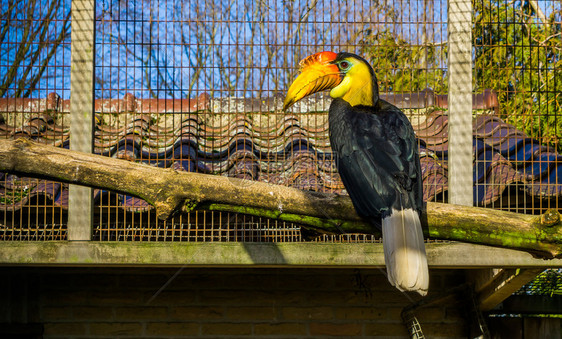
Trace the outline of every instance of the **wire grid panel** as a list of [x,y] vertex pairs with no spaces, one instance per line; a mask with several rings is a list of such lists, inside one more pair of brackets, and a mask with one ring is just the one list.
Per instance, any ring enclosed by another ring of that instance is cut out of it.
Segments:
[[[69,97],[70,77],[70,0],[43,1],[39,0],[26,0],[22,1],[0,1],[0,86],[0,139],[23,137],[57,146],[68,146],[68,107],[64,107],[62,100]],[[0,173],[0,240],[66,240],[66,220],[67,222],[65,187],[61,183],[22,177]]]
[[[233,0],[208,2],[152,1],[96,1],[96,109],[99,125],[96,134],[96,152],[162,167],[242,178],[249,184],[255,180],[325,192],[343,192],[343,186],[337,174],[329,145],[325,95],[317,95],[306,105],[286,113],[280,111],[285,91],[298,72],[298,61],[310,54],[324,50],[347,51],[363,55],[375,66],[383,93],[417,92],[429,87],[438,93],[445,93],[446,3],[437,1],[394,2],[382,4],[369,1],[349,1],[344,4],[325,1],[263,2]],[[302,241],[303,236],[298,225],[238,214],[201,211],[181,214],[168,221],[158,221],[150,208],[143,201],[109,192],[96,192],[97,204],[94,239],[113,240],[225,241]],[[345,235],[336,237],[326,236],[317,241],[376,241],[372,236]],[[423,126],[425,111],[414,108],[409,113]],[[442,196],[441,188],[433,197]]]
[[[474,92],[491,89],[497,93],[498,103],[497,115],[504,122],[480,119],[476,128],[481,143],[476,145],[475,197],[485,206],[523,213],[543,213],[550,208],[559,209],[562,192],[562,131],[562,74],[560,70],[562,38],[560,34],[562,21],[562,4],[558,1],[537,0],[527,2],[499,0],[474,0],[473,20]],[[485,145],[493,146],[495,153],[485,149]]]
[[518,291],[513,294],[517,295],[535,295],[546,296],[551,297],[555,295],[562,295],[562,269],[548,269],[539,274],[535,279],[522,287]]
[[[424,105],[408,106],[407,112],[421,141],[420,145],[426,200],[447,201],[447,115],[439,95],[447,93],[446,36],[446,2],[429,1],[391,2],[380,4],[367,1],[352,1],[341,4],[322,2],[256,3],[248,1],[222,1],[200,4],[165,1],[98,1],[96,11],[96,45],[97,55],[95,91],[97,119],[96,152],[164,167],[271,182],[325,192],[342,192],[326,140],[326,99],[321,95],[283,115],[279,110],[284,92],[296,74],[298,60],[319,50],[350,51],[364,56],[375,68],[383,96],[433,89]],[[475,94],[492,88],[496,104],[479,106],[474,114],[475,150],[475,200],[479,205],[538,214],[548,208],[557,208],[561,193],[560,134],[560,83],[559,58],[560,4],[552,1],[511,2],[499,1],[475,1],[473,21]],[[31,2],[3,2],[1,58],[0,135],[8,138],[22,135],[59,146],[68,147],[69,47],[69,1]],[[65,185],[2,175],[0,219],[4,239],[35,240],[65,238],[67,193]],[[198,229],[236,230],[246,227],[230,217],[204,218],[206,224],[193,223],[193,215],[183,215],[165,223],[157,221],[143,201],[103,191],[96,191],[96,231],[100,239],[147,239],[135,236],[123,237],[126,232],[170,230]],[[239,217],[251,227],[268,224],[261,218]],[[290,233],[299,226],[269,222],[269,226]],[[242,239],[231,235],[217,239]],[[36,30],[26,30],[26,25],[35,25]],[[149,239],[180,239],[155,236]],[[206,239],[186,236],[181,239]]]

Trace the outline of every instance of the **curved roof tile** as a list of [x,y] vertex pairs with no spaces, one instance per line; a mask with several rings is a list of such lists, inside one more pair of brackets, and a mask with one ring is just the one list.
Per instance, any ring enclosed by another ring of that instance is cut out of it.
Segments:
[[[275,112],[253,113],[225,112],[211,112],[210,107],[219,108],[205,94],[196,99],[174,100],[139,99],[127,94],[123,99],[96,100],[95,153],[180,170],[217,174],[327,192],[343,192],[344,188],[337,173],[329,144],[328,122],[326,113],[282,114]],[[521,193],[546,199],[562,196],[562,156],[552,149],[542,145],[488,111],[475,117],[473,124],[474,174],[474,197],[479,205],[489,205],[497,201],[510,185],[522,185]],[[69,128],[60,116],[68,111],[68,103],[52,93],[45,99],[20,99],[15,103],[0,98],[0,138],[28,137],[36,141],[67,148],[69,144]],[[438,199],[447,192],[448,118],[446,109],[429,108],[424,116],[413,126],[421,142],[420,149],[425,201]],[[0,182],[0,209],[18,210],[35,199],[45,199],[55,206],[66,208],[68,202],[67,185],[1,174]],[[122,196],[116,203],[130,211],[150,211],[150,206],[140,199]],[[420,94],[409,94],[420,103],[446,103],[446,98],[429,99],[430,92],[425,91]],[[487,109],[486,102],[496,103],[489,92],[474,106]],[[108,192],[95,189],[96,201],[109,201]],[[10,112],[29,112],[26,119],[9,119]],[[403,98],[406,94],[394,97],[396,102],[411,102]],[[245,105],[256,105],[244,98]],[[120,117],[114,114],[128,112]]]

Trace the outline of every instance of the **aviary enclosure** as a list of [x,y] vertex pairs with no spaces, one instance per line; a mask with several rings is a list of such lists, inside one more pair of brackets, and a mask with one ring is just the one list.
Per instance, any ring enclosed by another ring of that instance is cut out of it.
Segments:
[[[348,51],[362,55],[374,66],[383,98],[404,109],[418,135],[426,201],[449,202],[459,198],[476,206],[533,214],[561,209],[562,183],[562,46],[562,5],[556,0],[472,0],[472,13],[455,12],[455,18],[448,17],[448,6],[463,4],[458,0],[366,1],[251,1],[247,0],[189,1],[95,1],[93,27],[78,27],[83,34],[74,36],[70,0],[7,0],[0,3],[0,139],[22,138],[66,148],[90,138],[95,153],[156,166],[244,179],[231,184],[252,185],[256,180],[308,190],[345,194],[334,163],[328,137],[327,110],[329,99],[323,92],[283,113],[281,106],[286,89],[298,71],[299,59],[321,50]],[[0,241],[30,241],[68,240],[69,210],[93,206],[93,222],[85,226],[92,241],[255,242],[379,242],[376,236],[357,234],[319,235],[301,228],[298,224],[237,213],[200,210],[180,213],[168,221],[158,219],[152,206],[140,199],[96,188],[82,205],[73,203],[72,187],[67,184],[0,173]],[[71,133],[72,95],[92,97],[93,121],[82,121],[93,126],[93,133]],[[81,67],[71,46],[73,37],[93,46],[90,64],[94,70],[92,83],[71,77],[72,68]],[[559,273],[546,270],[535,282],[522,289],[519,294],[551,294],[560,291]],[[448,41],[451,26],[460,23],[468,27],[466,39]],[[460,105],[469,113],[464,125],[452,122],[453,110]],[[453,153],[466,153],[461,170],[451,171]],[[467,105],[455,90],[461,85],[473,96]],[[453,49],[468,51],[469,60],[452,59]],[[461,152],[459,143],[453,141],[459,131],[468,136]],[[456,186],[468,182],[468,190]],[[457,132],[448,129],[454,124]]]
[[[448,85],[447,1],[349,1],[338,3],[315,1],[261,2],[247,1],[186,2],[176,1],[100,1],[95,2],[95,82],[88,87],[95,97],[94,153],[165,167],[242,178],[249,186],[255,180],[324,192],[344,192],[332,159],[327,130],[327,95],[321,94],[287,112],[280,111],[283,95],[297,72],[300,58],[320,50],[348,51],[363,55],[375,68],[383,97],[407,111],[419,138],[426,200],[447,202],[450,188],[448,161],[451,150],[448,129]],[[472,52],[473,125],[464,128],[473,131],[473,164],[471,192],[465,192],[475,205],[533,214],[559,208],[562,191],[561,140],[561,117],[560,2],[541,1],[473,1],[472,40],[464,42]],[[26,137],[45,143],[68,148],[70,143],[71,34],[70,1],[2,1],[0,64],[0,137],[7,138]],[[299,225],[238,214],[204,211],[185,212],[168,221],[158,221],[151,207],[142,200],[102,190],[94,190],[93,240],[142,241],[302,241],[311,235],[301,233]],[[68,185],[3,174],[0,183],[0,237],[4,240],[32,241],[65,239],[69,204]],[[317,241],[378,241],[372,236],[343,234],[313,238]]]

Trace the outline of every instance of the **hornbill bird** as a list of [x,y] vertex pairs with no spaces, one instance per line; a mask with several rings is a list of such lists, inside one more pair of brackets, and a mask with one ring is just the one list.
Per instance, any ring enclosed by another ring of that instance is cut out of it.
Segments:
[[416,138],[410,122],[400,109],[379,98],[377,79],[372,68],[366,60],[355,54],[344,52],[337,53],[325,51],[309,56],[300,62],[301,72],[289,88],[284,104],[284,110],[299,100],[311,94],[328,89],[333,100],[329,109],[329,136],[339,174],[358,214],[367,219],[376,227],[382,230],[385,261],[389,282],[401,291],[416,291],[422,295],[427,295],[429,276],[420,216],[423,205],[422,194],[422,179]]

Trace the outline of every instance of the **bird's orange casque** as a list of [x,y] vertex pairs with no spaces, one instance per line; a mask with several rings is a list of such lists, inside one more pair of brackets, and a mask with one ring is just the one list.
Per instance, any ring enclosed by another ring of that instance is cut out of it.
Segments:
[[337,57],[336,53],[329,51],[324,51],[309,56],[300,61],[299,65],[301,69],[301,73],[289,87],[283,108],[285,110],[293,104],[306,96],[326,89],[330,89],[335,87],[342,82],[343,77],[338,68],[333,62]]

